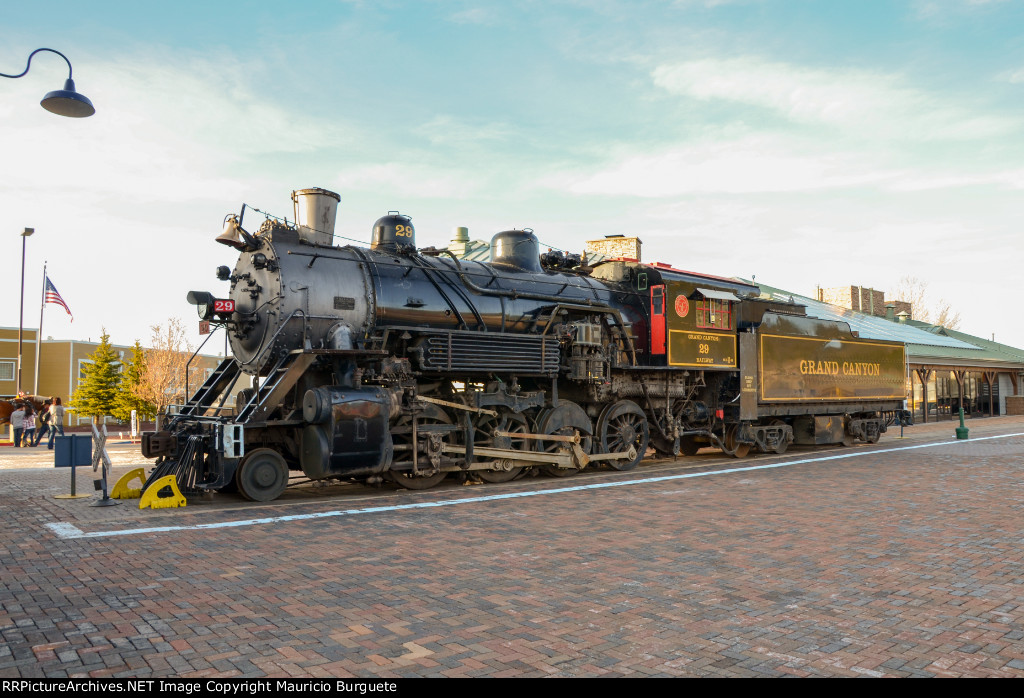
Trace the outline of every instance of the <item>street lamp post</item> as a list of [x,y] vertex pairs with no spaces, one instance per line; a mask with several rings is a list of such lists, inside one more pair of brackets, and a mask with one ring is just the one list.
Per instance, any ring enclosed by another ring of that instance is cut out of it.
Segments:
[[21,290],[19,320],[18,345],[17,377],[16,384],[16,394],[21,395],[22,377],[22,354],[23,332],[24,289],[25,273],[25,259],[26,243],[27,237],[31,236],[34,232],[34,228],[30,228],[26,227],[21,235],[23,239],[21,278]]
[[16,75],[0,73],[0,77],[13,78],[19,78],[25,75],[29,70],[33,56],[42,51],[54,53],[60,56],[67,62],[69,69],[69,75],[62,90],[55,90],[46,94],[40,103],[43,108],[57,115],[75,118],[89,117],[95,113],[95,108],[89,99],[76,91],[74,82],[72,78],[72,65],[65,55],[58,51],[48,48],[39,48],[32,52],[29,56],[25,70],[21,73]]

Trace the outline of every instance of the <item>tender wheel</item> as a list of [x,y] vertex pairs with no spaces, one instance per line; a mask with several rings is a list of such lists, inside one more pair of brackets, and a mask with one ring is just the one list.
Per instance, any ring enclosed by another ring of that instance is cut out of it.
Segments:
[[636,449],[636,457],[630,460],[611,460],[606,462],[613,468],[622,471],[630,470],[636,467],[644,456],[650,439],[648,422],[642,409],[632,401],[622,400],[606,407],[599,416],[597,430],[602,452],[609,453],[622,453],[628,451],[630,444]]
[[[591,422],[582,408],[574,403],[560,399],[558,408],[549,408],[542,412],[538,419],[538,432],[543,434],[571,436],[578,433],[581,437],[580,447],[585,454],[591,453],[593,442],[592,434],[593,430]],[[553,465],[542,465],[539,470],[553,477],[567,477],[577,474],[578,470],[571,468],[560,468]],[[564,442],[550,441],[544,442],[544,451],[552,453],[563,451],[570,452],[569,445]]]
[[748,454],[750,450],[750,444],[737,442],[736,437],[739,427],[735,425],[728,427],[725,437],[725,445],[729,455],[738,458],[745,458]]
[[[414,475],[411,468],[412,454],[412,432],[392,431],[394,446],[394,459],[392,467],[402,461],[409,465],[405,470],[389,470],[386,474],[389,479],[404,488],[412,490],[426,490],[438,484],[446,477],[447,473],[443,471],[434,472],[426,451],[429,439],[429,431],[421,431],[420,427],[439,424],[450,425],[452,420],[439,406],[427,403],[417,422],[417,444],[420,452],[418,456],[419,475]],[[395,423],[395,428],[412,428],[412,417],[404,416]],[[451,434],[445,434],[444,441],[451,441]]]
[[245,498],[255,501],[272,501],[282,494],[289,481],[289,470],[283,457],[277,452],[268,448],[261,448],[253,451],[245,456],[236,473],[236,482],[238,489]]
[[[504,414],[500,413],[496,416],[483,415],[476,421],[474,446],[520,450],[525,451],[532,450],[532,442],[527,439],[494,435],[499,431],[513,433],[529,433],[528,422],[523,415],[515,413]],[[509,465],[507,469],[484,470],[474,471],[484,482],[493,483],[499,483],[511,481],[522,473],[523,468]]]

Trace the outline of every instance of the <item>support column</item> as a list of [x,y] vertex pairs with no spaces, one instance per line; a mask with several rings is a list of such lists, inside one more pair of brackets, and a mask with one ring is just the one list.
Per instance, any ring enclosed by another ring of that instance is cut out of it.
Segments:
[[994,371],[985,371],[983,374],[985,380],[989,386],[989,417],[994,416],[994,392],[998,375],[998,373]]
[[927,423],[928,399],[927,400],[928,386],[928,382],[933,370],[926,367],[914,369],[922,385],[922,418],[924,423]]
[[[967,370],[963,369],[958,369],[953,371],[958,385],[960,407],[964,408],[964,386]],[[951,414],[951,420],[952,418],[952,412]]]

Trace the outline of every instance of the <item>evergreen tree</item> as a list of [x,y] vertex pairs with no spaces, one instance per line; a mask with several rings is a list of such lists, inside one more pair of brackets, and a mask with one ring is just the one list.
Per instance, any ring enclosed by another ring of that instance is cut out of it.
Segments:
[[131,356],[121,373],[121,381],[112,415],[117,419],[124,422],[130,421],[132,409],[136,411],[139,420],[145,420],[154,418],[156,414],[156,406],[139,395],[146,369],[146,355],[138,340],[132,349]]
[[112,414],[116,404],[121,376],[119,371],[120,359],[111,346],[108,335],[104,329],[101,338],[101,342],[94,353],[88,357],[93,362],[82,366],[83,377],[70,399],[69,406],[82,416],[88,416],[96,420],[105,415]]

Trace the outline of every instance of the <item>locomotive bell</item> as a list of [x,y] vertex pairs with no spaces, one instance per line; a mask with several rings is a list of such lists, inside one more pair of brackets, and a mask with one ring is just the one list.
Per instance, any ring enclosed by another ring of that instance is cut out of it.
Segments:
[[415,250],[415,231],[409,216],[401,214],[397,211],[389,211],[387,215],[378,219],[374,224],[371,241],[371,249],[389,252],[398,252],[400,247],[411,247]]
[[540,246],[538,240],[530,229],[523,230],[512,230],[500,232],[493,236],[491,243],[491,263],[508,267],[521,271],[536,273],[542,273],[540,258]]
[[222,233],[216,238],[216,242],[244,251],[259,248],[259,242],[250,234],[242,228],[236,216],[232,215],[228,215],[225,219]]

